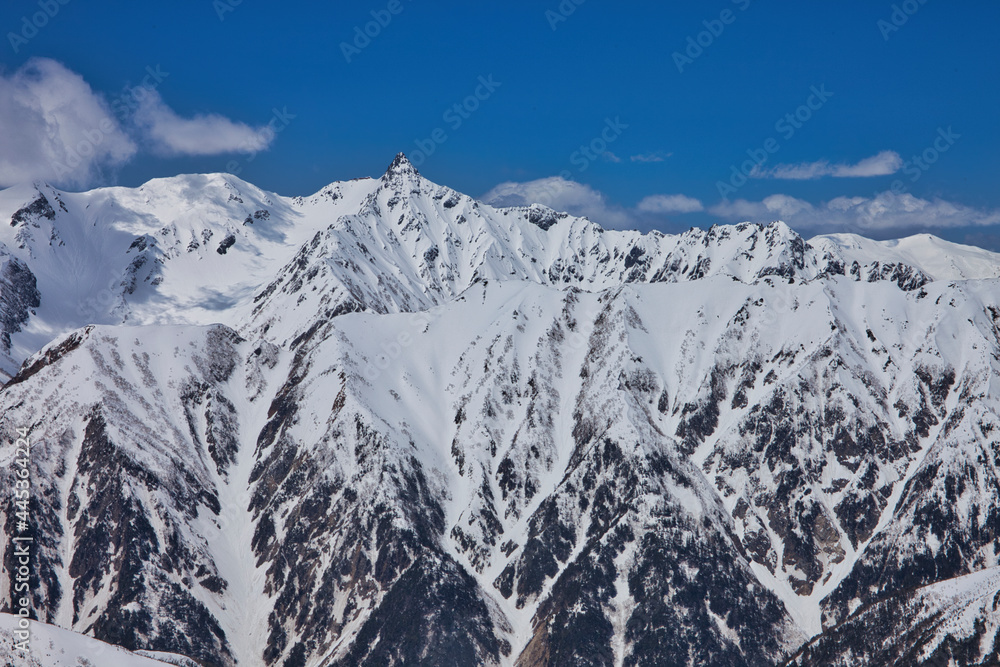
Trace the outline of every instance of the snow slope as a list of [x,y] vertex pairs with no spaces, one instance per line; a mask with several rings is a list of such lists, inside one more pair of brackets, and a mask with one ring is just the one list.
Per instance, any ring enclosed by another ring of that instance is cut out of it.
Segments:
[[14,650],[15,632],[18,627],[18,618],[9,614],[0,613],[0,657],[5,667],[161,667],[168,664],[180,667],[198,667],[190,659],[180,656],[164,654],[145,656],[130,652],[113,645],[51,625],[34,621],[30,625],[30,649],[27,655]]
[[808,243],[820,251],[832,252],[850,262],[857,261],[863,264],[875,257],[881,258],[885,262],[892,262],[918,267],[932,280],[972,280],[1000,278],[1000,265],[997,254],[983,249],[952,243],[928,234],[920,234],[896,240],[876,241],[852,234],[834,234],[814,237]]
[[83,193],[65,193],[44,184],[14,187],[0,192],[0,219],[10,219],[10,224],[0,225],[0,252],[28,264],[41,297],[24,323],[5,328],[13,334],[5,371],[11,375],[21,361],[57,336],[86,324],[235,323],[234,309],[252,297],[265,279],[288,261],[303,242],[345,212],[354,210],[375,182],[370,179],[333,184],[310,198],[287,198],[267,193],[231,175],[212,174],[156,179],[136,189],[105,188]]

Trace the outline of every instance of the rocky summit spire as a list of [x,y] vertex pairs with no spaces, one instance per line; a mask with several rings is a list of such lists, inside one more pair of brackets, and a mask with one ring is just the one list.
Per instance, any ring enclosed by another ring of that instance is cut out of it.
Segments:
[[386,171],[386,176],[403,175],[412,175],[419,176],[419,173],[403,152],[399,152],[396,156]]

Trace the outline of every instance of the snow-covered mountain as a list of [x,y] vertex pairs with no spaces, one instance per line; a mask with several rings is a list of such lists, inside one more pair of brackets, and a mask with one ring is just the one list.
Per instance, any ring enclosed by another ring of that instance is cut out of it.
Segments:
[[[11,379],[0,393],[0,478],[9,484],[15,429],[31,431],[36,557],[32,602],[41,621],[127,649],[182,655],[206,665],[661,665],[997,665],[996,567],[1000,566],[1000,256],[922,236],[886,243],[841,234],[805,240],[782,223],[714,227],[673,236],[614,231],[543,207],[496,208],[426,180],[400,155],[381,178],[335,183],[309,198],[279,197],[230,176],[186,176],[71,195],[42,184],[0,192],[0,217],[12,219],[0,236],[0,324]],[[11,607],[10,544],[4,536],[0,610]],[[10,536],[15,517],[3,506],[0,517]]]
[[[422,178],[401,155],[381,178],[334,183],[310,197],[284,197],[263,191],[231,175],[196,175],[154,180],[136,189],[105,188],[83,193],[65,193],[42,184],[0,190],[0,231],[0,348],[3,370],[11,376],[22,360],[61,334],[87,324],[209,324],[268,327],[291,312],[301,321],[320,308],[333,312],[345,308],[387,312],[414,311],[445,302],[479,279],[526,280],[550,286],[601,290],[632,282],[676,282],[723,274],[749,283],[768,275],[809,279],[841,273],[863,281],[890,280],[909,290],[927,281],[1000,277],[994,254],[924,236],[903,240],[895,247],[848,235],[820,236],[808,243],[783,224],[722,226],[673,236],[602,230],[597,224],[541,207],[496,209]],[[318,294],[301,294],[298,287],[308,279]]]

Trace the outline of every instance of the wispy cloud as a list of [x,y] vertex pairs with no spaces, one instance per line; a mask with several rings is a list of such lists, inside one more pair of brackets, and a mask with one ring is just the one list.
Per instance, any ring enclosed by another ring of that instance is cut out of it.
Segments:
[[872,197],[839,197],[817,205],[784,194],[776,194],[757,202],[742,199],[721,203],[709,209],[709,213],[729,221],[769,222],[779,218],[795,229],[817,229],[825,231],[851,231],[855,232],[924,229],[939,229],[1000,224],[1000,210],[982,210],[939,199],[922,199],[907,193],[897,194],[887,191]]
[[702,202],[697,199],[680,194],[673,195],[652,195],[647,197],[640,201],[636,208],[640,211],[650,213],[660,214],[671,213],[685,213],[696,212],[704,210]]
[[647,163],[662,162],[673,154],[672,153],[656,152],[651,153],[633,155],[629,158],[633,162]]
[[236,122],[217,114],[197,115],[191,118],[183,118],[166,105],[156,91],[151,91],[144,98],[135,115],[136,123],[150,140],[155,150],[171,155],[203,156],[230,153],[254,153],[267,148],[275,137],[275,132],[266,126],[255,128],[240,122]]
[[904,162],[900,155],[894,151],[883,151],[874,156],[862,160],[854,164],[841,163],[833,164],[824,160],[808,163],[778,165],[772,168],[756,168],[750,175],[755,178],[763,178],[793,180],[813,180],[828,176],[838,178],[853,178],[882,176],[894,174],[902,168]]
[[622,159],[612,151],[606,151],[602,154],[602,158],[607,161],[614,163],[621,163]]
[[611,204],[604,194],[586,185],[558,177],[550,177],[527,182],[506,182],[497,186],[480,198],[491,205],[502,207],[513,206],[525,206],[536,203],[544,205],[555,210],[585,217],[605,227],[612,228],[626,228],[634,225],[634,220],[627,210],[622,207]]

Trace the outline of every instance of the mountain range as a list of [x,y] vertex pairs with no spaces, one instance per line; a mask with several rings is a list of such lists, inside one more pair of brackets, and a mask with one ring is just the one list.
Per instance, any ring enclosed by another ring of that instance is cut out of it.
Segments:
[[[39,183],[0,191],[0,488],[13,488],[17,429],[28,430],[31,449],[32,606],[37,617],[30,666],[322,667],[363,665],[644,666],[997,666],[1000,651],[1000,255],[924,235],[884,242],[841,233],[805,239],[783,223],[718,226],[672,235],[615,230],[541,206],[496,207],[426,180],[401,153],[381,177],[334,183],[310,197],[279,197],[230,175],[191,175],[73,194]],[[13,661],[14,507],[0,503],[0,657]]]

